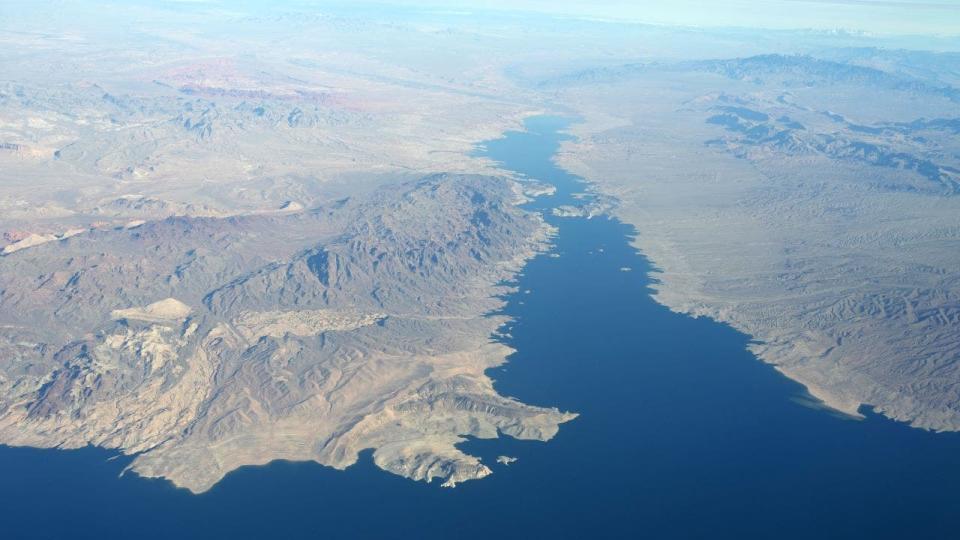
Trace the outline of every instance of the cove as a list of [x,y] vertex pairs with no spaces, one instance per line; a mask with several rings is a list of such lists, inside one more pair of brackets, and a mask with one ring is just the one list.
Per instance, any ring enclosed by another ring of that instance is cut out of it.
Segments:
[[[869,413],[864,421],[849,420],[803,404],[804,390],[746,352],[747,337],[722,324],[672,313],[649,298],[651,265],[629,244],[635,230],[615,219],[556,218],[548,211],[557,205],[578,204],[588,185],[552,164],[568,120],[540,116],[527,121],[525,130],[487,143],[477,152],[503,164],[504,169],[557,186],[557,194],[528,203],[559,229],[553,250],[530,261],[504,311],[513,318],[502,339],[517,351],[506,365],[491,371],[499,391],[527,402],[580,413],[548,443],[504,439],[470,441],[463,446],[492,466],[495,474],[450,490],[393,476],[374,467],[368,454],[347,471],[335,471],[315,464],[282,462],[237,470],[206,494],[194,496],[163,481],[119,474],[130,460],[99,449],[68,451],[0,447],[0,516],[3,538],[424,538],[955,538],[960,507],[960,434],[936,434],[913,429]],[[499,454],[519,458],[509,466],[494,462]]]

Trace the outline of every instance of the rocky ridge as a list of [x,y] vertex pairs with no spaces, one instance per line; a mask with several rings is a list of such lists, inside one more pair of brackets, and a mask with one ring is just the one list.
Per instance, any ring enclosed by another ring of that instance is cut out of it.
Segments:
[[484,371],[503,362],[511,350],[492,339],[504,317],[487,315],[502,306],[506,283],[527,259],[545,247],[552,232],[540,217],[517,208],[515,183],[501,178],[438,175],[380,189],[363,200],[349,200],[289,215],[234,218],[172,218],[131,229],[92,231],[0,258],[0,443],[67,448],[95,445],[138,454],[130,469],[144,476],[163,477],[196,493],[207,490],[232,469],[279,459],[311,460],[341,469],[353,464],[362,450],[372,448],[375,464],[396,474],[427,481],[437,477],[450,486],[491,473],[486,464],[456,448],[468,436],[548,440],[573,414],[531,406],[498,394]]

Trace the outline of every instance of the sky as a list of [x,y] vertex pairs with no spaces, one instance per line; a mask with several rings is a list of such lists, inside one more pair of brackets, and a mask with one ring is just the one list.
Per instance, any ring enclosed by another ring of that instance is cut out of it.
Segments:
[[528,11],[562,16],[699,27],[738,27],[786,29],[844,30],[887,35],[917,34],[924,35],[960,35],[960,0],[662,0],[596,0],[582,1],[560,0],[380,0],[389,4],[423,7],[431,6],[443,10],[473,10],[490,9],[510,11]]
[[867,34],[874,37],[909,36],[923,48],[956,50],[960,41],[960,0],[0,0],[0,27],[6,22],[15,27],[33,12],[49,23],[48,16],[69,17],[68,13],[84,7],[100,7],[81,10],[94,17],[98,11],[114,12],[116,6],[145,8],[156,7],[178,10],[219,10],[226,14],[252,11],[261,12],[307,8],[323,10],[327,7],[378,13],[386,7],[399,8],[405,12],[427,11],[468,16],[486,11],[498,11],[579,19],[707,28],[726,27],[785,30],[807,29]]

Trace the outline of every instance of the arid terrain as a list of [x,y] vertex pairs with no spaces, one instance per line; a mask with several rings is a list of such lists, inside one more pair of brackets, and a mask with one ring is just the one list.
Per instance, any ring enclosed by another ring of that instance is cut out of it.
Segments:
[[[236,468],[286,458],[345,468],[369,448],[378,467],[406,477],[454,484],[490,474],[488,465],[456,447],[468,437],[550,440],[577,412],[529,404],[498,394],[486,370],[504,363],[512,351],[496,338],[508,319],[496,314],[526,261],[551,247],[552,228],[520,203],[550,190],[474,155],[478,144],[522,127],[524,118],[545,113],[576,118],[557,163],[589,181],[596,196],[588,206],[553,208],[555,216],[617,218],[636,227],[636,246],[657,267],[655,298],[673,310],[726,323],[752,338],[751,351],[832,408],[856,417],[865,405],[893,419],[940,432],[960,429],[960,55],[922,50],[907,38],[876,38],[846,32],[703,30],[573,19],[522,20],[501,14],[484,18],[444,12],[365,14],[312,10],[228,9],[137,2],[123,19],[66,6],[46,12],[6,11],[0,21],[0,303],[0,444],[59,448],[103,447],[137,455],[131,470],[201,493]],[[954,41],[936,38],[929,47],[950,48]]]
[[[659,268],[656,299],[675,310],[726,322],[756,339],[751,350],[832,407],[855,416],[863,404],[896,419],[933,430],[960,430],[960,374],[958,242],[960,238],[960,147],[956,136],[960,94],[953,84],[956,70],[936,74],[944,79],[916,78],[813,57],[772,55],[735,60],[687,63],[670,66],[629,66],[584,73],[554,83],[586,119],[561,158],[563,165],[595,181],[597,189],[619,200],[614,214],[638,227],[637,245]],[[866,58],[899,63],[897,55],[867,50]],[[957,56],[916,55],[958,66]]]

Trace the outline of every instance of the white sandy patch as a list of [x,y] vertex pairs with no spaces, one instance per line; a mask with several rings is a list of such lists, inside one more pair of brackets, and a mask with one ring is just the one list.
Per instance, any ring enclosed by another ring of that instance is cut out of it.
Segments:
[[135,307],[113,311],[111,317],[116,320],[123,319],[157,323],[165,323],[181,321],[187,317],[191,311],[190,307],[174,298],[168,298],[142,307]]

